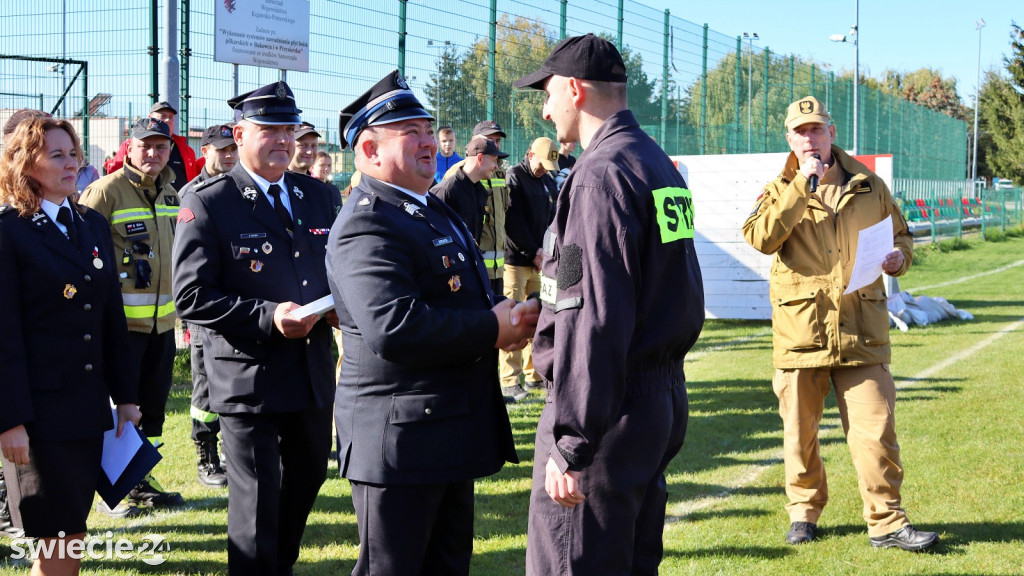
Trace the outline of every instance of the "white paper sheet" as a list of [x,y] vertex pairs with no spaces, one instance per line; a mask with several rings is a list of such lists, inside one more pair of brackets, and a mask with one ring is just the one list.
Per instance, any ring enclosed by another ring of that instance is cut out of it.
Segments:
[[301,319],[314,314],[322,314],[334,308],[333,295],[329,294],[325,296],[307,304],[294,309],[290,314],[294,317]]
[[844,294],[849,294],[875,281],[882,273],[882,264],[885,258],[894,249],[893,236],[893,224],[891,217],[885,219],[874,225],[860,231],[854,266],[848,286]]
[[104,437],[101,461],[102,468],[111,483],[115,484],[142,445],[142,440],[139,434],[129,428],[133,425],[129,421],[125,425],[125,429],[120,438],[116,437],[117,414],[115,409],[111,409],[115,428],[104,433]]

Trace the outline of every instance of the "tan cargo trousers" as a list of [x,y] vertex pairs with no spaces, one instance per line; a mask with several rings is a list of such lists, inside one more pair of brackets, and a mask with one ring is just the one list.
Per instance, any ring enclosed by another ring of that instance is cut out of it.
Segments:
[[[535,372],[532,361],[532,339],[529,344],[520,351],[511,352],[499,351],[501,387],[508,387],[515,386],[518,382],[519,373],[523,373],[527,382],[537,382],[542,378]],[[522,301],[530,294],[540,290],[540,279],[539,272],[533,266],[514,266],[506,263],[504,267],[504,295],[508,298],[518,301]]]
[[786,491],[789,501],[786,507],[792,522],[802,521],[816,524],[828,499],[826,474],[820,454],[818,431],[830,385],[834,388],[843,428],[858,477],[858,483],[863,505],[863,516],[867,523],[870,537],[886,535],[903,527],[908,521],[901,505],[900,491],[903,475],[895,429],[894,407],[895,399],[895,385],[887,365],[876,365],[836,368],[776,369],[772,386],[779,400],[779,410],[784,426],[784,456]]

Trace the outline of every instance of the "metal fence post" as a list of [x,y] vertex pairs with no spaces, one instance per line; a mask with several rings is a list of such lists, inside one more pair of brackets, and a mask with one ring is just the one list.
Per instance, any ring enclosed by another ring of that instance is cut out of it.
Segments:
[[159,51],[158,24],[158,0],[151,0],[150,5],[150,28],[151,44],[148,48],[148,53],[150,57],[151,75],[151,103],[157,103],[159,95],[159,62],[158,55]]
[[795,56],[791,55],[789,58],[789,97],[788,102],[795,102],[794,86],[795,78],[794,80],[795,64]]
[[81,65],[83,66],[82,75],[82,118],[83,122],[82,137],[82,141],[85,153],[85,162],[91,162],[89,151],[90,139],[90,124],[91,112],[89,108],[88,83],[88,61],[83,61]]
[[567,6],[568,0],[561,0],[560,15],[560,32],[559,36],[560,40],[566,38],[567,10]]
[[179,109],[179,122],[183,129],[183,133],[187,138],[190,123],[189,114],[189,100],[190,96],[189,77],[189,59],[191,55],[190,42],[190,0],[180,0],[181,4],[180,65],[180,71],[179,75],[181,99]]
[[[667,87],[669,79],[669,63],[670,13],[667,8],[664,13],[664,29],[663,52],[663,72],[661,96],[661,114],[660,125],[659,142],[663,147],[665,144],[665,136],[667,132],[668,98]],[[622,1],[620,0],[620,8]]]
[[741,132],[740,128],[741,118],[741,99],[742,51],[742,38],[738,35],[736,38],[735,78],[734,97],[734,120],[733,149],[729,152],[738,152],[741,148],[740,144]]
[[399,0],[399,19],[398,42],[398,70],[400,75],[404,77],[405,73],[406,39],[407,33],[406,29],[407,19],[407,0]]
[[624,0],[619,0],[618,3],[617,28],[617,46],[620,52],[623,50],[623,32],[624,10]]
[[763,109],[763,117],[762,121],[763,127],[763,145],[762,152],[768,152],[768,120],[769,94],[770,86],[769,81],[771,50],[767,46],[764,51],[764,72],[762,81]]
[[[701,90],[701,118],[700,147],[702,155],[707,153],[707,93],[708,71],[708,25],[705,23],[703,27],[702,73]],[[679,141],[677,136],[677,149],[679,146]],[[679,112],[677,103],[677,116]]]
[[496,29],[497,17],[497,0],[491,0],[490,5],[489,37],[488,58],[487,99],[487,118],[493,120],[495,117],[495,87],[496,83],[495,76]]

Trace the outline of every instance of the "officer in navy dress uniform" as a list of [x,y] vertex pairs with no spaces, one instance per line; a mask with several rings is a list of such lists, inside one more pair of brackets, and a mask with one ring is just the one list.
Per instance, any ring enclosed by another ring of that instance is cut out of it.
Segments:
[[436,149],[431,118],[395,70],[341,112],[342,143],[354,149],[356,166],[362,175],[331,230],[327,266],[345,350],[335,405],[341,475],[350,480],[361,545],[352,575],[469,574],[473,535],[474,479],[498,472],[506,461],[517,462],[509,420],[498,385],[496,347],[519,346],[532,331],[540,306],[517,305],[492,293],[485,266],[469,232],[456,213],[427,192],[434,178]]
[[[128,349],[128,336],[112,240],[106,220],[99,213],[74,203],[75,177],[82,154],[75,131],[67,121],[45,118],[25,119],[12,133],[0,163],[0,245],[0,300],[5,307],[0,319],[0,444],[9,489],[12,520],[28,537],[44,539],[63,550],[84,537],[86,521],[101,474],[100,463],[104,432],[114,426],[109,400],[117,404],[119,431],[128,421],[139,422],[137,383],[122,365]],[[79,561],[72,557],[41,554],[32,573],[77,573]],[[14,159],[28,157],[27,165]]]
[[297,557],[306,520],[326,475],[331,439],[331,402],[335,382],[331,352],[331,327],[316,314],[300,318],[290,312],[329,293],[324,263],[327,235],[333,220],[329,192],[321,181],[285,171],[294,147],[294,132],[300,113],[288,84],[280,81],[230,100],[240,118],[232,133],[239,148],[239,163],[232,171],[203,182],[184,198],[178,221],[178,234],[173,253],[173,280],[175,299],[181,319],[203,328],[206,368],[209,380],[211,410],[220,415],[222,437],[229,465],[228,573],[245,576],[290,574]]

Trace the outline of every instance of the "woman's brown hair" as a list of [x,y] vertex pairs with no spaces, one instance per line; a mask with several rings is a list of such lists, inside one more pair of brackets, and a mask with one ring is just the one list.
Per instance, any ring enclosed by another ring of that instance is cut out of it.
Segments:
[[8,203],[24,217],[39,211],[41,200],[39,183],[27,173],[35,169],[40,153],[45,153],[47,130],[62,129],[70,136],[75,148],[76,156],[81,164],[83,153],[78,137],[73,126],[67,120],[51,118],[30,118],[19,123],[14,131],[5,140],[5,146],[0,162],[0,203]]

